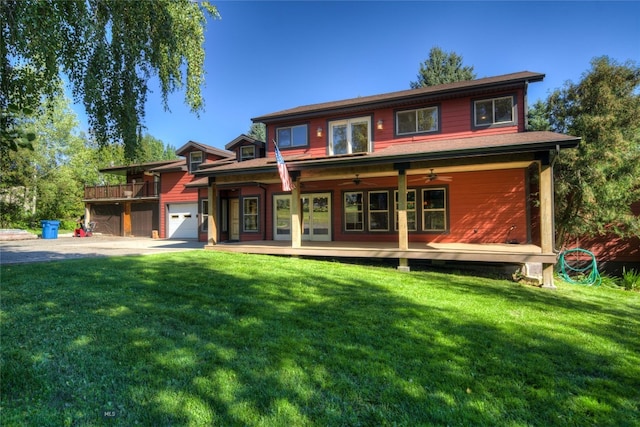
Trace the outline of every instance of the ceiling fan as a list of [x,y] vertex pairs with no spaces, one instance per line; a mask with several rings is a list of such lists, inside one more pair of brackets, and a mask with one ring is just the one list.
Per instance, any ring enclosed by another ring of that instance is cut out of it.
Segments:
[[443,176],[439,175],[434,172],[434,169],[430,169],[430,173],[425,176],[412,180],[412,182],[422,181],[427,182],[435,181],[435,180],[448,182],[452,181],[452,177],[450,176]]
[[355,177],[352,179],[339,184],[340,186],[349,185],[360,185],[361,183],[364,185],[374,185],[369,183],[364,182],[359,178],[359,174],[355,174]]

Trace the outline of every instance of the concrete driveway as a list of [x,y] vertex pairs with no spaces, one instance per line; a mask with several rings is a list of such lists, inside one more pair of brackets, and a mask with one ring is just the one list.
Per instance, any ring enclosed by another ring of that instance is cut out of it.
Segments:
[[59,235],[57,239],[12,240],[0,241],[0,264],[8,264],[42,262],[90,257],[140,255],[191,250],[203,250],[205,243],[194,240],[175,240],[127,237],[97,236],[85,238],[77,238],[70,235]]

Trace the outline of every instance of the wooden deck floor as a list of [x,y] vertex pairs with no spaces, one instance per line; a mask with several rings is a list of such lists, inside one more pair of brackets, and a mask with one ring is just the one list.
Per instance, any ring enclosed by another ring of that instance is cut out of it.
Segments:
[[451,261],[480,262],[515,263],[540,263],[555,264],[556,257],[555,253],[543,254],[539,246],[524,244],[475,244],[453,243],[411,243],[408,250],[401,250],[397,248],[397,244],[386,242],[371,243],[367,242],[303,242],[301,248],[292,248],[290,241],[252,241],[242,242],[221,243],[214,245],[206,245],[204,249],[232,252],[259,254],[301,256],[324,257],[412,259]]

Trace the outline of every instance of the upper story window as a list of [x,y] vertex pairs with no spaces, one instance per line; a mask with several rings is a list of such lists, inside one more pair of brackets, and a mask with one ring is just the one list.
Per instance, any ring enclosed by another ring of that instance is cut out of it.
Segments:
[[285,148],[307,146],[308,144],[308,127],[305,123],[304,125],[300,125],[288,127],[281,127],[276,130],[278,143],[279,148]]
[[497,98],[480,100],[474,101],[474,127],[482,127],[494,125],[511,124],[515,123],[514,96],[506,96]]
[[361,117],[352,119],[333,121],[329,123],[329,154],[333,155],[348,154],[372,151],[371,136],[371,117]]
[[203,153],[200,151],[194,151],[189,154],[189,170],[192,174],[195,170],[197,170],[199,166],[203,161]]
[[242,146],[240,149],[240,161],[243,161],[253,159],[256,157],[255,154],[255,146],[251,145],[252,146]]
[[402,111],[396,112],[396,135],[404,135],[420,133],[437,132],[439,129],[439,111],[438,106],[418,109]]

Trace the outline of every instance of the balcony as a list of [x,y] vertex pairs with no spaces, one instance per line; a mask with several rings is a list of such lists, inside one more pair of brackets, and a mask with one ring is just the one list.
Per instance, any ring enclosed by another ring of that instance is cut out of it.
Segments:
[[85,186],[84,191],[84,201],[94,200],[118,200],[141,199],[158,199],[160,194],[159,187],[159,182],[145,182],[141,183],[134,183],[118,184],[98,186]]

